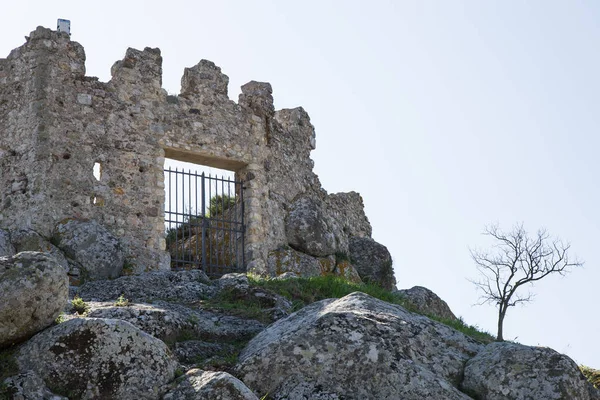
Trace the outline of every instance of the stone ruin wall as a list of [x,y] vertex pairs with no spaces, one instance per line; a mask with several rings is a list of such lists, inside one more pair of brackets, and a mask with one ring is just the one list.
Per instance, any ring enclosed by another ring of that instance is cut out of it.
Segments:
[[[134,267],[134,272],[169,268],[169,254],[165,251],[164,198],[164,157],[231,170],[245,182],[246,238],[246,266],[259,272],[265,269],[268,252],[287,244],[285,220],[290,205],[300,197],[307,196],[322,204],[346,235],[371,236],[371,228],[363,209],[362,199],[357,193],[326,194],[314,172],[310,153],[315,147],[315,134],[308,115],[302,108],[274,110],[271,86],[267,83],[251,82],[243,86],[238,104],[227,96],[228,77],[213,63],[205,60],[183,72],[181,94],[169,97],[162,87],[162,59],[159,49],[128,50],[123,60],[115,62],[111,70],[112,78],[107,84],[85,75],[85,54],[82,45],[70,40],[69,35],[38,27],[27,39],[26,43],[0,62],[0,229],[32,229],[49,239],[58,222],[70,218],[96,220],[119,238],[126,249],[127,262]],[[92,173],[95,162],[101,164],[101,177],[98,182]]]

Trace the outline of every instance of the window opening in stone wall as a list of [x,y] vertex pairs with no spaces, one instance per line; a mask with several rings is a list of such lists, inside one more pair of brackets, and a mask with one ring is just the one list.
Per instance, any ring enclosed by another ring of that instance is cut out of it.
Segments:
[[240,272],[245,270],[244,253],[244,211],[242,182],[236,180],[234,172],[196,164],[188,163],[165,158],[165,232],[167,249],[171,256],[171,268],[176,270],[187,269],[202,269],[210,276],[218,276],[231,272]]
[[99,162],[95,162],[94,165],[93,170],[93,174],[96,180],[99,181],[101,180],[101,174],[102,172],[101,165]]

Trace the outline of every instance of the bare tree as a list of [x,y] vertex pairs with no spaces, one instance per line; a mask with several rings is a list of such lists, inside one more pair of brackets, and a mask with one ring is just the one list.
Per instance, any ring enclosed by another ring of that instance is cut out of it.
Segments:
[[558,274],[563,276],[575,267],[579,267],[584,264],[576,259],[572,261],[569,258],[570,243],[564,243],[559,239],[550,237],[545,229],[539,230],[536,236],[530,237],[521,224],[515,226],[511,232],[504,232],[494,225],[485,228],[484,235],[489,236],[494,239],[495,243],[493,250],[485,252],[471,250],[471,255],[481,276],[479,280],[471,280],[482,292],[480,305],[487,303],[495,304],[498,308],[498,326],[497,341],[503,341],[503,323],[508,308],[515,305],[532,301],[533,296],[532,292],[522,293],[523,287],[534,283],[551,274]]

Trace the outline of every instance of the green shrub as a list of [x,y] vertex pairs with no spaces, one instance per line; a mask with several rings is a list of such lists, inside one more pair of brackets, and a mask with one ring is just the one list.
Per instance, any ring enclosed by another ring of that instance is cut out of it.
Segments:
[[79,296],[75,296],[75,297],[72,301],[72,306],[75,311],[80,315],[86,315],[90,308],[90,306],[86,303]]
[[123,294],[121,294],[114,304],[115,306],[120,307],[126,307],[130,305],[130,301],[129,300],[125,298]]
[[209,207],[207,211],[207,217],[215,217],[222,214],[227,210],[234,206],[236,202],[235,196],[221,195],[216,195],[211,198],[209,202]]
[[56,323],[58,324],[62,323],[66,321],[66,316],[62,311],[55,320]]

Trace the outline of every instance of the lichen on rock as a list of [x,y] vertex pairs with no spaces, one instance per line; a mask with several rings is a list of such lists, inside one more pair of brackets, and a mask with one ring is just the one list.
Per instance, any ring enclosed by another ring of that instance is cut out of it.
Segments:
[[[471,338],[427,318],[408,312],[401,307],[381,301],[359,292],[335,300],[326,300],[314,303],[287,317],[276,322],[252,339],[241,354],[235,372],[255,392],[262,395],[267,394],[276,399],[331,398],[391,398],[420,399],[424,398],[469,399],[457,389],[463,375],[463,364],[483,347]],[[318,397],[325,394],[331,397]]]
[[507,342],[496,342],[488,345],[474,357],[467,362],[464,373],[464,379],[461,386],[464,391],[488,400],[517,400],[536,399],[555,400],[563,399],[594,400],[600,398],[600,393],[588,382],[574,362],[568,357],[549,348],[528,346]]
[[7,257],[0,257],[0,348],[23,340],[51,325],[67,303],[68,297],[68,279],[66,271],[61,267],[53,257],[47,254],[38,252],[22,252],[13,256]]
[[86,319],[76,318],[55,326],[41,333],[30,340],[20,349],[17,361],[21,370],[31,370],[41,377],[51,391],[72,398],[90,399],[97,398],[127,398],[154,399],[159,397],[166,389],[165,385],[174,378],[177,363],[164,343],[136,328],[128,322],[110,319]]

